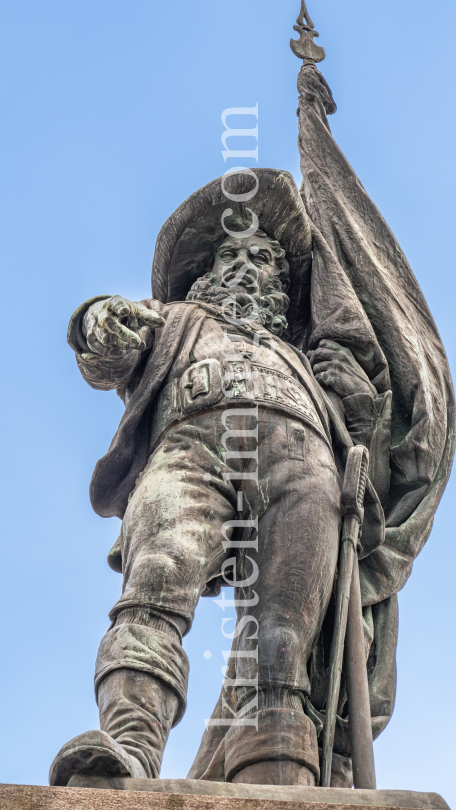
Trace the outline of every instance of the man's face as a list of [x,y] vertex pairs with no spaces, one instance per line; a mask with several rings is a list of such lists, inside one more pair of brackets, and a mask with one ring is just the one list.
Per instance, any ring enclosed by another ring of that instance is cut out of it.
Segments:
[[243,288],[249,295],[258,294],[262,295],[270,279],[277,271],[274,255],[267,237],[259,235],[246,238],[239,238],[227,237],[217,251],[213,268],[220,286]]

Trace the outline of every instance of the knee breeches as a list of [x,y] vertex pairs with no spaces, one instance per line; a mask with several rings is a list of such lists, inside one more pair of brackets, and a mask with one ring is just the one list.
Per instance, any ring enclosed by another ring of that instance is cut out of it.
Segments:
[[[183,712],[189,666],[178,635],[189,631],[196,606],[209,581],[226,571],[242,584],[235,586],[235,598],[252,605],[238,607],[238,618],[251,617],[253,624],[245,620],[236,644],[249,650],[253,626],[258,627],[258,661],[247,658],[237,660],[237,678],[251,678],[258,673],[259,685],[309,691],[307,662],[328,605],[336,566],[340,518],[340,488],[331,448],[317,432],[296,420],[266,409],[251,408],[250,412],[213,410],[170,429],[148,462],[129,501],[121,532],[122,569],[124,578],[122,595],[110,613],[113,624],[102,642],[97,662],[96,683],[112,670],[124,667],[148,671],[162,679],[178,694]],[[151,621],[120,623],[118,619],[124,611],[144,610]],[[229,543],[249,532],[251,548],[243,549],[241,543]],[[240,530],[236,521],[252,528]]]

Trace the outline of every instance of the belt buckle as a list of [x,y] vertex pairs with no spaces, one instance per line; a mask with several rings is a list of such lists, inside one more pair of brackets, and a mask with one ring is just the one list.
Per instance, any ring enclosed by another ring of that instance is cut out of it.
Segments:
[[200,408],[216,404],[223,398],[221,366],[219,361],[215,359],[208,359],[192,364],[184,373],[181,378],[180,385],[181,405],[183,412],[188,413],[196,410]]

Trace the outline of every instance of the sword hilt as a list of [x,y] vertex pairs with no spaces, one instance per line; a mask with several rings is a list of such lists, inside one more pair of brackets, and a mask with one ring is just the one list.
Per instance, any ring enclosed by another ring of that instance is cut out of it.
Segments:
[[345,471],[341,503],[341,509],[344,520],[342,540],[351,540],[356,549],[358,546],[358,538],[360,534],[364,518],[364,510],[363,506],[368,475],[369,455],[367,448],[362,445],[351,447],[348,453]]
[[351,448],[348,453],[345,471],[343,486],[341,506],[343,516],[348,515],[352,515],[356,516],[360,524],[362,524],[364,515],[363,505],[367,480],[369,461],[369,454],[367,449],[362,445],[358,445]]

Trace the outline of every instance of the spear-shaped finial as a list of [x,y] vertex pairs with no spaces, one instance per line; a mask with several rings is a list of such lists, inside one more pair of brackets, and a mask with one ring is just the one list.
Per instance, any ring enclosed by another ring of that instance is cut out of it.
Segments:
[[301,0],[301,8],[296,23],[293,27],[300,35],[299,40],[290,39],[290,45],[291,49],[296,56],[304,60],[309,59],[315,63],[323,61],[325,57],[325,51],[323,47],[317,46],[314,42],[314,37],[320,36],[314,29],[314,25],[307,10],[305,0]]

